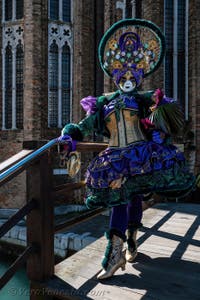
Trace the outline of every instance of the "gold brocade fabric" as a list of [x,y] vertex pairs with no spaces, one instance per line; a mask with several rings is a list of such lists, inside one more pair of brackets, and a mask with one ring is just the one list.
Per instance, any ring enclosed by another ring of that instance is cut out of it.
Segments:
[[109,147],[125,147],[131,144],[142,140],[146,140],[145,136],[142,131],[140,125],[140,121],[138,116],[135,111],[128,109],[123,109],[121,110],[120,111],[120,117],[119,121],[117,120],[115,112],[112,112],[110,115],[106,117],[106,125],[110,133]]

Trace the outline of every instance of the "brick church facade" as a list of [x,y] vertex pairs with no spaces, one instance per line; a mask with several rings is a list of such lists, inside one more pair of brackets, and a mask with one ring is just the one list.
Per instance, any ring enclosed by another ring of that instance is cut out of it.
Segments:
[[[200,82],[200,22],[199,18],[200,10],[200,0],[181,0],[177,1],[155,0],[136,1],[128,0],[49,0],[33,1],[0,0],[1,10],[0,45],[1,49],[0,60],[0,119],[0,163],[22,150],[24,141],[39,140],[47,140],[59,136],[62,126],[69,121],[78,122],[83,116],[83,112],[79,104],[80,99],[88,95],[99,95],[103,93],[112,91],[114,87],[108,78],[104,77],[103,73],[98,64],[97,50],[99,42],[103,34],[112,24],[121,19],[134,17],[147,19],[154,22],[162,29],[166,36],[167,46],[165,62],[143,85],[143,89],[163,88],[168,95],[179,100],[183,108],[188,125],[187,132],[184,138],[185,149],[188,154],[191,167],[195,172],[199,172],[200,166],[200,96],[199,92]],[[25,200],[26,190],[25,173],[21,175],[0,190],[0,207],[20,207]]]

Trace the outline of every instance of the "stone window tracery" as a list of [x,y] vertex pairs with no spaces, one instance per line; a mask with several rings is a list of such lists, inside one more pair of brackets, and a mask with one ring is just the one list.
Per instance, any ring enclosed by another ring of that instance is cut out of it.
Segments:
[[23,76],[24,54],[24,35],[23,20],[21,20],[23,16],[23,7],[24,1],[20,0],[4,1],[2,3],[2,13],[3,11],[2,20],[2,130],[9,129],[23,129]]
[[66,42],[62,49],[62,126],[66,125],[65,124],[70,122],[70,117],[69,119],[70,113],[70,72],[71,64],[70,53],[70,49]]
[[57,45],[55,40],[54,40],[50,47],[49,54],[49,66],[48,70],[49,74],[49,94],[48,101],[49,121],[50,127],[57,127],[58,121],[58,45]]
[[13,128],[12,127],[12,47],[8,44],[5,50],[5,125],[7,129]]
[[24,57],[23,47],[20,40],[19,43],[16,48],[16,127],[20,129],[24,128],[23,127],[23,75]]

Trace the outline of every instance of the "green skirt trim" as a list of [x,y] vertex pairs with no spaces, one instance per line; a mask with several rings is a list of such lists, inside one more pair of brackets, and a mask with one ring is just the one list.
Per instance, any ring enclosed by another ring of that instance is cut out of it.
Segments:
[[106,207],[111,207],[116,206],[121,204],[125,204],[132,200],[133,196],[137,194],[145,194],[151,192],[159,194],[169,198],[180,198],[186,196],[190,192],[194,190],[195,186],[196,178],[192,174],[183,172],[179,172],[172,169],[167,170],[162,170],[156,171],[150,174],[137,175],[129,178],[126,181],[120,189],[113,189],[109,188],[101,189],[96,189],[87,187],[86,192],[86,196],[85,201],[87,208],[92,208],[101,206]]

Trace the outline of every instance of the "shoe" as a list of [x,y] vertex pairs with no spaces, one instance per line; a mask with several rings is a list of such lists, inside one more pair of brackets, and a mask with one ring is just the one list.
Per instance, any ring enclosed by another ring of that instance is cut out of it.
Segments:
[[124,240],[118,236],[114,234],[110,234],[110,236],[107,236],[108,240],[108,244],[105,252],[105,256],[104,259],[102,263],[103,268],[99,275],[96,278],[100,280],[109,278],[113,276],[116,271],[120,268],[125,271],[126,258],[125,260],[125,251],[123,251]]
[[127,244],[126,257],[126,261],[129,262],[133,262],[135,259],[137,255],[137,245],[136,238],[138,230],[137,229],[133,231],[129,229],[127,231]]

